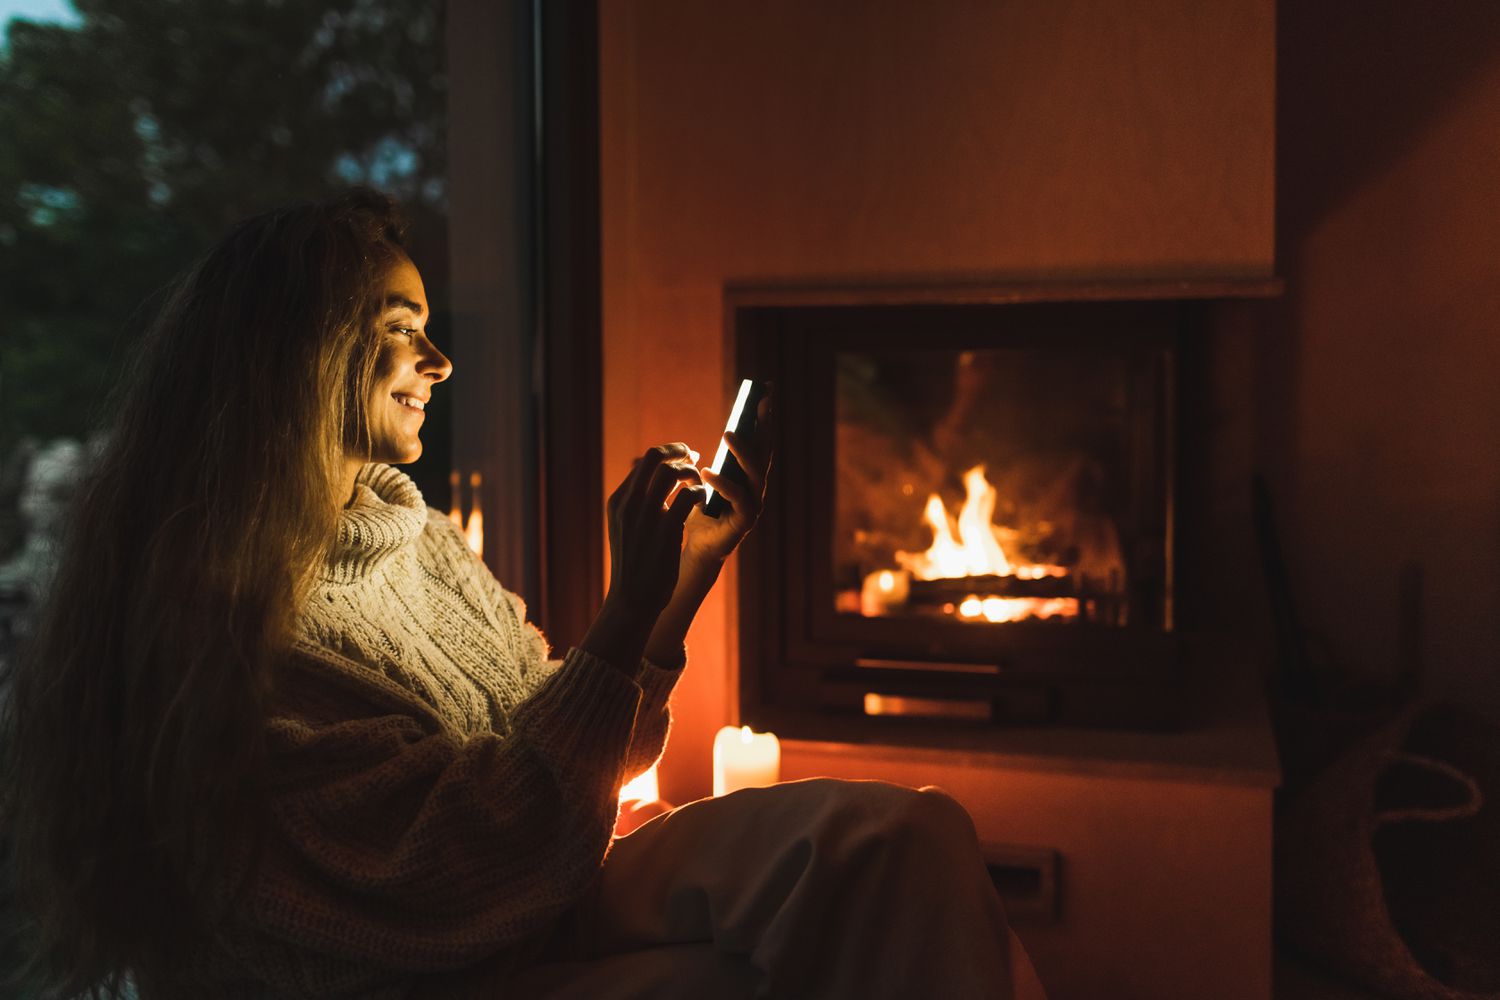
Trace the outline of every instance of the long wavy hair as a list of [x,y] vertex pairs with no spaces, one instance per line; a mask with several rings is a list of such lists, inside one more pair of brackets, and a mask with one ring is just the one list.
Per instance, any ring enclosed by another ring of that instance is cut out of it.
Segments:
[[337,199],[264,214],[240,224],[175,283],[144,339],[104,450],[82,490],[37,634],[16,663],[4,714],[4,822],[11,841],[26,960],[15,981],[48,996],[120,996],[131,981],[143,996],[175,995],[187,945],[224,915],[225,845],[256,841],[264,816],[265,749],[261,731],[276,664],[292,639],[297,609],[334,536],[348,448],[369,440],[364,404],[376,379],[378,294],[390,265],[402,254],[402,225],[394,204],[381,195],[359,190]]

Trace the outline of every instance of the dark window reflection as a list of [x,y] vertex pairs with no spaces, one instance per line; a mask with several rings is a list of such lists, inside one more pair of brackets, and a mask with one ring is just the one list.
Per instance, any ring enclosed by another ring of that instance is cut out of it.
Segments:
[[[76,7],[54,1],[55,19],[45,20],[41,0],[28,6],[0,4],[0,18],[22,11],[5,25],[0,60],[0,417],[0,662],[14,645],[46,572],[49,542],[59,528],[71,488],[109,420],[107,398],[132,350],[156,292],[236,220],[276,205],[312,198],[352,184],[368,184],[399,196],[412,223],[409,246],[427,284],[434,339],[447,348],[446,91],[442,0],[345,0],[341,2],[184,0],[78,0]],[[412,471],[430,504],[446,507],[450,445],[448,395],[439,393],[428,418],[424,458]]]

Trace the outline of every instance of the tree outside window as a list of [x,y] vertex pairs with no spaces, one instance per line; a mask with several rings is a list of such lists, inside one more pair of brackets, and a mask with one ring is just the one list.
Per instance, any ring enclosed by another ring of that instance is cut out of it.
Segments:
[[[21,637],[72,487],[109,422],[109,398],[165,285],[237,220],[263,210],[363,183],[397,195],[412,222],[411,250],[428,286],[435,340],[445,341],[447,288],[446,90],[443,3],[436,0],[78,0],[59,20],[9,19],[0,49],[0,415],[0,661]],[[413,472],[429,503],[445,506],[449,447],[447,397],[439,393],[429,414],[426,455]]]

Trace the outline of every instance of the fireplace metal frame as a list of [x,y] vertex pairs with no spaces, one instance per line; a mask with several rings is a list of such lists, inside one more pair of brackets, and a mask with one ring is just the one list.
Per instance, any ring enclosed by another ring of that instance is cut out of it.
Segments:
[[[1183,340],[1205,324],[1204,304],[1169,282],[1113,288],[1107,285],[945,289],[729,289],[724,308],[735,376],[778,379],[778,456],[761,524],[741,550],[739,580],[739,697],[741,722],[796,738],[866,740],[907,738],[930,745],[960,732],[1027,723],[1156,729],[1174,727],[1180,719],[1179,646],[1174,617],[1176,509],[1177,365]],[[1026,622],[998,624],[860,618],[836,614],[832,606],[832,566],[826,543],[833,516],[831,498],[817,471],[820,456],[832,456],[833,394],[807,382],[814,372],[829,372],[834,350],[921,317],[928,346],[1015,346],[1026,342],[996,326],[997,318],[1043,323],[1051,346],[1106,350],[1140,360],[1141,378],[1154,383],[1131,447],[1140,467],[1133,491],[1139,539],[1163,553],[1157,582],[1162,601],[1154,622],[1120,627]],[[924,706],[951,706],[952,711],[919,711],[928,718],[869,718],[862,703],[867,692]]]

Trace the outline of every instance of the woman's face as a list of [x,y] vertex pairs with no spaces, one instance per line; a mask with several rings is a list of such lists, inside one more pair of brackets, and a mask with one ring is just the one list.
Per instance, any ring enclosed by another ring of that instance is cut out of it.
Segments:
[[403,256],[389,269],[384,290],[379,325],[380,344],[375,385],[367,405],[371,442],[370,461],[397,464],[415,462],[423,453],[419,433],[425,419],[424,408],[431,395],[433,385],[446,379],[453,369],[450,361],[428,340],[425,330],[429,312],[421,277],[414,265]]

